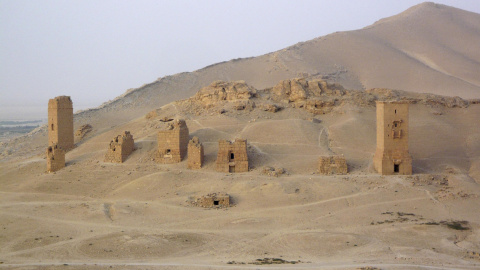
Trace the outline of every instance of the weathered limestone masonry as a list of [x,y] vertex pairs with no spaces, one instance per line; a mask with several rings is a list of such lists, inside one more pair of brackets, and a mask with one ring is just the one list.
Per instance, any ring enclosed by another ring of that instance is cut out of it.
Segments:
[[129,131],[125,131],[124,133],[115,137],[110,143],[109,148],[105,156],[104,162],[123,163],[127,158],[134,150],[134,140],[132,136]]
[[48,107],[48,146],[56,145],[66,151],[74,148],[74,141],[73,118],[73,106],[71,98],[68,96],[59,96],[49,100]]
[[198,137],[194,137],[189,141],[188,146],[188,163],[187,168],[192,169],[199,169],[202,167],[204,155],[204,150],[203,146],[199,141]]
[[412,159],[409,153],[408,141],[409,133],[408,125],[409,119],[409,104],[400,102],[376,102],[377,126],[377,146],[373,161],[376,171],[383,175],[399,174],[406,175],[412,175]]
[[327,175],[334,174],[347,174],[348,168],[347,170],[347,166],[346,159],[342,156],[320,156],[319,159],[318,172],[321,174]]
[[236,139],[234,143],[224,140],[220,140],[216,163],[217,171],[222,172],[228,172],[232,173],[237,172],[248,172],[247,140],[242,139]]
[[59,170],[65,167],[65,151],[59,147],[55,144],[56,145],[50,146],[48,147],[46,151],[47,161],[47,172],[54,172]]
[[219,207],[226,207],[230,206],[230,197],[228,194],[224,193],[212,193],[205,196],[198,197],[194,198],[191,202],[193,205],[202,207],[206,208]]
[[158,136],[158,150],[156,160],[158,163],[162,163],[167,164],[180,162],[184,159],[187,154],[187,149],[189,141],[189,131],[184,119],[180,119],[168,124],[166,130],[159,131]]

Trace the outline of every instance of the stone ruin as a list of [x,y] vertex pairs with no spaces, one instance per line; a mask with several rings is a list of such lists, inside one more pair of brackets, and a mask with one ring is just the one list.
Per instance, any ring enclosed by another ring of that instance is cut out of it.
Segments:
[[232,173],[239,172],[248,172],[249,167],[248,166],[247,141],[243,139],[236,139],[233,143],[229,141],[225,140],[219,140],[219,146],[216,164],[216,170],[220,172]]
[[263,167],[262,174],[274,177],[278,177],[286,173],[285,169],[281,168],[276,168],[268,166],[264,166],[266,167]]
[[383,175],[399,174],[404,175],[412,175],[412,158],[409,152],[408,142],[409,132],[409,104],[405,102],[392,102],[378,101],[376,104],[377,128],[377,148],[373,160],[374,166],[377,172]]
[[125,131],[124,133],[115,137],[110,143],[109,148],[105,156],[104,162],[123,163],[127,158],[134,150],[134,140],[132,136],[129,131]]
[[165,130],[158,131],[158,150],[156,156],[156,162],[166,164],[177,163],[182,161],[185,157],[187,155],[189,139],[189,131],[187,126],[185,120],[181,119],[176,120],[168,123]]
[[203,146],[199,141],[198,137],[194,136],[189,142],[188,145],[188,161],[187,168],[190,169],[199,169],[201,168],[203,164],[204,154],[204,150]]
[[346,159],[342,156],[320,156],[319,159],[318,170],[319,174],[327,175],[336,174],[347,174],[348,171],[347,166]]
[[215,81],[208,86],[204,87],[198,91],[194,97],[194,99],[204,105],[206,108],[214,106],[220,102],[225,101],[229,101],[248,100],[256,95],[256,89],[248,85],[243,81],[226,82],[222,81]]
[[56,144],[52,145],[54,146],[49,146],[46,151],[47,165],[47,172],[54,172],[59,170],[65,167],[65,151],[62,149]]
[[316,115],[328,113],[332,111],[338,98],[345,95],[346,91],[341,85],[333,83],[333,84],[327,82],[323,80],[307,80],[303,78],[298,78],[294,79],[290,79],[281,81],[277,85],[270,89],[272,100],[284,103],[291,103],[293,107],[303,108],[308,111]]
[[190,202],[192,205],[207,208],[212,208],[229,207],[230,205],[230,197],[228,194],[224,193],[212,193],[205,196],[190,198]]
[[89,124],[85,124],[80,127],[80,128],[75,131],[75,136],[80,139],[83,139],[88,133],[92,131],[93,127]]
[[71,98],[68,96],[59,96],[49,100],[48,105],[48,145],[51,146],[56,145],[66,151],[74,148],[73,114],[73,104]]

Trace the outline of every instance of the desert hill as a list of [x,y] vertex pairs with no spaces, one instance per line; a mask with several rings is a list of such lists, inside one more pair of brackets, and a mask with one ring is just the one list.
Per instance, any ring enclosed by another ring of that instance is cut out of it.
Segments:
[[[188,98],[167,104],[130,121],[113,126],[107,121],[93,125],[93,131],[76,138],[77,147],[66,154],[66,168],[54,173],[45,173],[46,130],[41,129],[19,140],[11,155],[2,157],[0,165],[0,263],[7,268],[76,269],[252,269],[254,263],[280,262],[290,269],[429,269],[433,268],[474,269],[480,265],[480,218],[477,207],[480,201],[480,126],[471,124],[480,116],[480,102],[451,97],[384,89],[348,90],[338,84],[300,78],[280,81],[267,89],[258,89],[242,81],[215,81]],[[375,150],[375,100],[401,100],[410,104],[410,150],[413,157],[414,176],[381,176],[372,171],[372,157]],[[157,133],[167,125],[164,121],[176,118],[185,118],[191,136],[197,136],[205,147],[205,165],[199,170],[186,170],[186,160],[176,164],[156,164],[155,159]],[[238,137],[247,139],[250,171],[245,173],[221,173],[214,171],[219,139],[234,139]],[[110,139],[128,129],[134,136],[136,149],[122,165],[103,162]],[[323,176],[315,173],[318,155],[343,154],[348,162],[349,174],[340,176]],[[233,207],[221,209],[206,209],[189,204],[190,197],[225,191],[231,196]],[[273,177],[263,167],[283,168],[286,173]],[[77,117],[76,128],[85,120]]]
[[299,77],[304,77],[308,79],[322,78],[331,82],[337,82],[349,89],[389,88],[421,93],[429,93],[466,98],[480,98],[480,55],[477,44],[480,44],[480,15],[448,6],[431,3],[423,3],[395,16],[378,21],[372,25],[359,30],[335,33],[297,44],[279,51],[256,57],[233,60],[215,64],[193,72],[187,72],[165,77],[136,89],[131,89],[121,96],[95,110],[83,112],[86,117],[109,117],[111,123],[116,123],[132,119],[170,102],[190,97],[201,88],[217,80],[230,81],[241,80],[258,89],[271,87],[281,80]]

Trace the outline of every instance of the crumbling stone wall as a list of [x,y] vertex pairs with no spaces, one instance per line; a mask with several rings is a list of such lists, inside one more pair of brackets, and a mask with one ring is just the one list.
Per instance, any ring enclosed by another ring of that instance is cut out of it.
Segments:
[[187,168],[192,169],[199,169],[201,168],[203,164],[204,154],[204,150],[203,146],[199,141],[198,137],[194,137],[189,141],[188,146],[188,163]]
[[225,81],[215,81],[208,86],[204,87],[198,91],[194,97],[195,100],[201,102],[205,107],[209,107],[213,106],[219,102],[225,101],[248,100],[256,95],[256,89],[248,85],[243,81],[223,82]]
[[48,145],[52,146],[56,144],[65,151],[67,151],[74,148],[74,141],[73,118],[73,104],[71,98],[68,96],[59,96],[49,100],[48,105]]
[[408,142],[409,132],[409,104],[404,102],[395,102],[377,101],[376,105],[377,127],[377,146],[373,161],[376,171],[383,175],[399,174],[406,175],[412,175],[412,159],[409,152]]
[[219,147],[216,164],[217,171],[222,172],[228,172],[232,173],[237,172],[248,172],[248,164],[247,145],[247,141],[243,139],[236,139],[233,143],[229,141],[223,140],[219,140]]
[[132,136],[129,131],[126,131],[122,134],[117,136],[110,142],[109,147],[104,160],[106,162],[119,163],[123,163],[127,158],[134,150],[134,140]]
[[228,194],[224,193],[212,193],[205,196],[195,197],[190,201],[192,205],[207,208],[222,207],[226,207],[230,206],[230,197]]
[[185,120],[179,119],[168,123],[165,130],[159,131],[158,136],[158,149],[156,159],[157,162],[166,164],[175,163],[181,162],[185,157],[187,155],[189,138],[189,131],[187,126]]
[[54,172],[59,170],[65,167],[65,151],[58,146],[58,145],[55,144],[52,146],[47,147],[46,151],[47,165],[47,172]]
[[347,174],[348,170],[346,160],[343,156],[321,156],[320,158],[319,156],[318,172],[321,174],[327,175],[334,174]]
[[93,127],[89,124],[85,124],[80,127],[80,128],[76,130],[74,135],[78,138],[81,139],[83,139],[88,133],[92,131]]

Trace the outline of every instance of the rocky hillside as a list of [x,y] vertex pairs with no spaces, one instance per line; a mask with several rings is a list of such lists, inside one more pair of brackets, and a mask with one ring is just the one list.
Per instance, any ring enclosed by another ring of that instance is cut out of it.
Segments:
[[480,68],[480,53],[476,44],[480,44],[480,15],[451,7],[430,3],[424,3],[413,7],[398,15],[381,20],[372,25],[356,31],[339,32],[297,44],[282,50],[257,57],[233,60],[212,65],[196,71],[161,78],[154,82],[132,90],[96,109],[83,112],[77,117],[86,118],[103,117],[113,124],[131,120],[172,101],[188,98],[204,87],[217,80],[230,81],[243,80],[250,85],[258,89],[272,87],[281,80],[299,77],[310,79],[322,79],[332,83],[339,83],[349,89],[389,88],[421,93],[429,93],[466,98],[480,98],[480,78],[477,73]]

